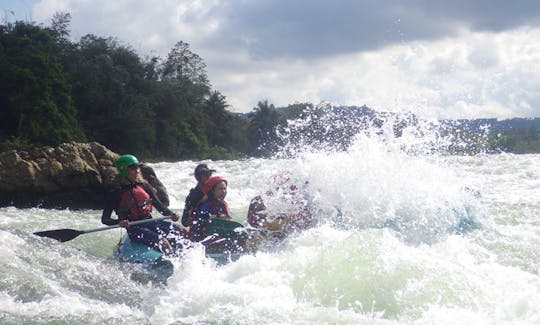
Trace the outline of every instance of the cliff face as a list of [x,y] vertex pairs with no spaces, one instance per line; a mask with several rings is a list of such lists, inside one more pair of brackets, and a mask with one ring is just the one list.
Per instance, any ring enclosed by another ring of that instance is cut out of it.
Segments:
[[[111,151],[99,143],[94,142],[90,143],[65,143],[55,148],[49,147],[34,148],[31,152],[19,151],[11,151],[0,153],[0,206],[59,208],[82,209],[101,209],[103,206],[104,190],[113,184],[117,174],[114,162],[118,158],[118,154]],[[165,188],[155,174],[151,167],[144,165],[141,169],[143,177],[155,188],[161,200],[168,205],[168,196]]]

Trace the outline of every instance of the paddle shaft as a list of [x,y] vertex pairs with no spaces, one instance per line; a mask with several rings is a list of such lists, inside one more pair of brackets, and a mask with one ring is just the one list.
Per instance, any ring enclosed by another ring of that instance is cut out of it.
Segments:
[[[80,235],[90,233],[112,229],[120,227],[119,225],[114,225],[112,226],[102,227],[98,228],[80,231],[81,230],[69,229],[62,229],[34,232],[34,234],[38,236],[51,238],[62,242],[69,241],[75,238]],[[129,225],[135,225],[168,219],[171,217],[166,215],[165,217],[153,218],[136,221],[130,222]]]
[[[147,223],[149,222],[156,221],[165,220],[171,218],[170,216],[162,216],[164,217],[152,218],[137,221],[129,222],[129,226]],[[117,224],[117,225],[95,228],[96,229],[85,230],[81,232],[85,234],[102,231],[121,227],[121,226]]]

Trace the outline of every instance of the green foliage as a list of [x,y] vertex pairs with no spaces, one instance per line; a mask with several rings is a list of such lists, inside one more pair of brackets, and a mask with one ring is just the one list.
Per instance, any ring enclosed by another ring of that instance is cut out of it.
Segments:
[[228,123],[230,122],[231,117],[230,113],[226,110],[227,104],[223,95],[217,91],[214,91],[206,101],[203,106],[203,112],[208,118],[205,120],[206,124],[206,129],[209,130],[208,135],[208,140],[211,144],[224,147],[229,137]]
[[69,79],[59,58],[60,51],[53,34],[50,30],[21,22],[0,26],[0,103],[3,109],[0,111],[1,141],[13,138],[21,139],[22,143],[32,143],[38,145],[57,145],[63,142],[78,140],[84,140],[84,133],[78,126],[75,108],[72,103],[71,90]]
[[520,154],[535,153],[540,153],[540,130],[533,123],[528,127],[516,128],[496,133],[490,136],[490,148],[496,151],[502,151]]
[[274,105],[265,100],[266,101],[260,101],[254,109],[254,115],[248,129],[250,136],[250,140],[251,148],[250,153],[256,156],[266,156],[272,154],[275,149],[275,142],[278,138],[275,132],[276,127],[280,122],[280,116]]
[[14,150],[18,150],[29,151],[34,146],[28,141],[30,140],[18,137],[10,137],[0,142],[0,152],[2,152]]
[[229,131],[228,142],[225,146],[229,151],[232,156],[237,157],[245,157],[250,151],[250,135],[249,130],[250,120],[242,114],[237,114],[232,116],[228,124],[227,130]]
[[205,71],[206,65],[200,57],[189,49],[189,44],[181,41],[176,44],[168,55],[167,61],[163,64],[162,78],[165,80],[174,80],[207,88],[209,87],[209,82]]
[[155,139],[154,122],[155,114],[150,100],[147,95],[144,66],[137,55],[129,48],[121,45],[114,39],[104,39],[90,34],[82,38],[70,60],[69,69],[73,82],[73,97],[79,112],[80,121],[87,135],[94,140],[102,143],[113,150],[121,152],[135,152],[141,155],[151,154]]

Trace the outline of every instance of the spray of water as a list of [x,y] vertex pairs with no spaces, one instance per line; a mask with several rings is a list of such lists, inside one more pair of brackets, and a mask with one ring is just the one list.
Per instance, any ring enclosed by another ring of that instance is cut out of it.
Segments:
[[286,127],[279,130],[282,146],[276,155],[276,159],[283,159],[284,171],[294,179],[292,183],[302,185],[305,198],[317,213],[319,221],[329,221],[340,227],[369,228],[388,228],[397,232],[401,238],[411,243],[433,242],[448,234],[466,232],[477,227],[482,208],[478,199],[478,193],[452,171],[445,159],[450,150],[461,145],[465,148],[471,144],[458,142],[455,133],[449,132],[447,126],[434,121],[420,120],[410,114],[345,114],[339,109],[326,109],[323,115],[320,107],[307,112],[303,118],[289,121]]

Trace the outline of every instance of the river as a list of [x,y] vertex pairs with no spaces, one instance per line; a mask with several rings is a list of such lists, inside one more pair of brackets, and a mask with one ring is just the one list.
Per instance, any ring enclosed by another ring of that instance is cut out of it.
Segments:
[[[165,287],[136,281],[137,267],[120,263],[113,258],[113,251],[124,230],[116,229],[86,234],[64,243],[32,235],[36,231],[60,228],[89,229],[100,227],[100,210],[63,210],[0,208],[0,324],[385,324],[540,324],[540,156],[503,154],[464,156],[452,156],[422,152],[411,153],[398,144],[360,135],[346,152],[319,151],[302,153],[293,158],[253,159],[230,161],[205,161],[230,183],[227,200],[234,219],[244,223],[250,198],[268,189],[276,175],[285,174],[302,187],[318,222],[317,227],[294,234],[277,244],[222,266],[205,257],[202,248],[194,247],[181,259],[173,260],[174,273]],[[169,191],[172,210],[181,211],[185,196],[194,184],[193,169],[198,161],[150,163]]]

